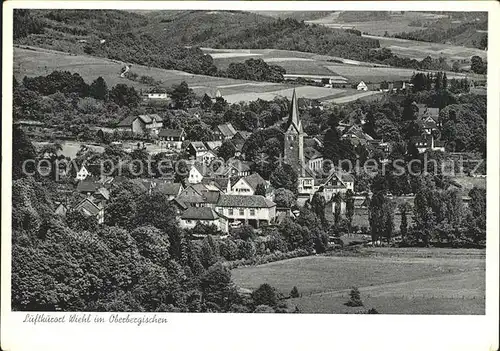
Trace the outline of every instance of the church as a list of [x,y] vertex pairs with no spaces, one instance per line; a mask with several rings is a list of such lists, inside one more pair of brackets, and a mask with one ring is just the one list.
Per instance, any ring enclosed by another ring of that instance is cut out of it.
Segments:
[[[305,151],[304,142],[307,135],[304,131],[299,115],[299,108],[295,89],[294,88],[289,112],[289,116],[284,135],[284,144],[283,161],[294,169],[298,176],[298,199],[299,203],[311,199],[315,192],[322,188],[327,202],[336,192],[345,192],[349,189],[354,190],[354,181],[352,176],[348,174],[344,174],[340,175],[333,172],[325,178],[319,177],[315,174],[318,169],[318,160],[321,168],[323,159],[317,157],[313,159],[308,157],[311,153]],[[313,149],[309,146],[308,149]]]

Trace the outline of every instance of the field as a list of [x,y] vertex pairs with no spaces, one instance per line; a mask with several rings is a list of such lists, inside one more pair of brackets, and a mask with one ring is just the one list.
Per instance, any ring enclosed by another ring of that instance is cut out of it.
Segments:
[[303,313],[353,313],[364,308],[353,308],[345,306],[350,288],[354,286],[359,287],[365,309],[374,308],[380,313],[397,314],[484,314],[485,302],[485,250],[450,249],[380,248],[366,248],[356,256],[315,256],[298,258],[256,266],[237,268],[232,271],[233,279],[238,286],[253,289],[264,283],[268,283],[287,296],[295,285],[302,295],[298,298],[286,300],[291,308],[298,307]]
[[437,19],[440,15],[418,12],[407,12],[402,15],[391,15],[390,19],[382,21],[344,22],[338,20],[339,12],[334,12],[325,17],[316,20],[306,21],[307,23],[323,25],[331,28],[354,29],[358,30],[365,34],[362,36],[378,39],[381,46],[388,48],[396,54],[400,56],[413,58],[421,60],[427,56],[437,58],[441,56],[449,60],[469,60],[471,56],[478,55],[484,59],[487,55],[487,51],[467,47],[436,43],[430,43],[386,37],[384,35],[386,31],[390,35],[403,32],[410,32],[421,29],[420,27],[409,26],[409,23],[417,19],[421,19],[427,21]]
[[[228,102],[251,101],[259,98],[271,101],[275,96],[291,96],[292,87],[296,87],[300,97],[328,99],[340,95],[338,94],[349,95],[357,93],[349,89],[332,89],[316,87],[264,82],[257,82],[190,74],[182,71],[168,70],[133,64],[131,70],[139,75],[145,75],[150,76],[162,82],[161,86],[168,87],[186,81],[196,94],[201,95],[208,93],[214,96],[217,90],[220,90],[223,96]],[[133,86],[137,89],[149,89],[149,86],[120,77],[120,71],[124,64],[118,61],[102,58],[80,55],[73,55],[61,52],[38,48],[14,47],[14,75],[19,81],[25,76],[35,76],[48,74],[55,70],[66,70],[80,74],[88,83],[100,76],[105,79],[109,87],[122,83]]]
[[[225,70],[231,63],[242,62],[250,58],[260,58],[270,64],[278,65],[286,69],[286,76],[319,77],[330,78],[338,80],[347,80],[350,84],[358,83],[362,80],[368,83],[379,83],[383,81],[400,80],[409,80],[413,74],[418,72],[418,70],[403,68],[397,68],[381,65],[316,54],[293,51],[266,49],[221,49],[203,48],[204,51],[212,56],[216,65]],[[398,55],[422,59],[429,55],[436,58],[442,56],[452,59],[468,60],[471,56],[476,55],[486,57],[486,52],[481,50],[442,44],[420,42],[391,38],[373,37],[380,40],[382,47],[387,46]],[[447,72],[448,79],[456,78],[483,79],[485,78],[474,74]]]
[[365,35],[367,37],[378,39],[381,47],[385,47],[389,49],[394,53],[400,56],[413,58],[421,60],[427,56],[430,56],[434,58],[444,57],[448,60],[464,60],[468,61],[472,56],[476,55],[486,59],[487,57],[487,51],[481,50],[479,49],[445,44],[416,41],[394,38],[390,38],[377,36]]

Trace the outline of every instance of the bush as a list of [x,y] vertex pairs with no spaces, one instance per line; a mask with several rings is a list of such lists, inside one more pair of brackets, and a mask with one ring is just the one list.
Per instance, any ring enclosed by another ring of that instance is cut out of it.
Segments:
[[345,304],[348,306],[352,307],[356,307],[363,306],[363,302],[361,301],[359,289],[357,287],[353,287],[350,292],[350,300]]
[[297,287],[295,286],[294,286],[291,291],[290,293],[290,297],[293,298],[298,298],[300,295]]

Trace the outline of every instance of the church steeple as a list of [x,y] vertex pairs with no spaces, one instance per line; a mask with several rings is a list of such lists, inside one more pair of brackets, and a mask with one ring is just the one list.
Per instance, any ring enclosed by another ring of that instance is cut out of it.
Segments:
[[298,133],[302,133],[303,131],[301,122],[299,118],[298,103],[295,89],[294,88],[293,93],[289,112],[289,116],[287,129],[289,129],[291,125],[297,132]]
[[304,151],[303,142],[304,134],[299,116],[297,97],[294,88],[293,92],[288,121],[287,129],[284,136],[284,161],[295,169],[299,175],[304,173]]

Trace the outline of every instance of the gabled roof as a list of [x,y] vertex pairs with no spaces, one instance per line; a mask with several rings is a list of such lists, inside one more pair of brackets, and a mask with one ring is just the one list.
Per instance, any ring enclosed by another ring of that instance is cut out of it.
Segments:
[[91,200],[90,198],[83,199],[80,203],[75,206],[74,210],[85,210],[92,215],[98,215],[100,211],[102,208]]
[[181,219],[188,220],[216,220],[220,218],[220,215],[211,208],[209,207],[189,207],[187,210],[182,213],[181,218]]
[[259,195],[253,195],[249,196],[245,195],[220,195],[219,200],[216,206],[225,207],[230,207],[253,208],[269,208],[277,205],[272,201],[267,199],[263,196]]
[[203,142],[199,141],[193,141],[189,144],[198,152],[199,151],[208,151],[207,147],[206,146]]
[[265,187],[267,185],[266,181],[257,173],[253,173],[253,174],[246,176],[242,178],[254,191],[256,190],[258,185],[262,183]]
[[164,194],[169,195],[175,196],[178,195],[182,188],[182,184],[178,183],[157,183],[155,187],[154,188],[155,190]]
[[230,178],[226,177],[204,177],[201,182],[203,184],[207,185],[207,186],[211,185],[215,185],[220,191],[225,192],[227,191],[228,183],[230,183]]
[[133,121],[138,117],[136,116],[131,115],[122,120],[117,124],[117,127],[131,127]]
[[303,151],[304,152],[304,156],[307,160],[311,160],[316,159],[323,157],[323,155],[318,151],[312,147],[305,147]]
[[232,138],[237,132],[230,122],[225,124],[222,124],[217,126],[216,129],[217,132],[228,138]]
[[164,120],[157,114],[147,114],[145,115],[139,115],[138,118],[140,118],[144,123],[148,124],[153,122],[153,120],[156,120],[157,122],[161,122]]
[[[336,188],[346,188],[346,186],[343,179],[342,180],[342,176],[335,172],[332,172],[328,177],[321,182],[325,187]],[[341,183],[338,185],[327,185],[327,183],[331,181],[334,177],[335,178]]]
[[161,137],[169,137],[180,138],[184,133],[184,129],[161,129],[158,134],[160,138]]
[[92,193],[96,191],[101,185],[97,182],[89,180],[81,180],[78,184],[76,190],[77,192],[86,193]]
[[209,141],[205,142],[206,145],[209,150],[213,150],[217,149],[222,145],[222,141],[218,140],[219,141]]
[[237,134],[236,132],[235,136],[238,135],[242,138],[241,139],[245,140],[249,138],[252,133],[251,132],[243,131],[237,131]]

